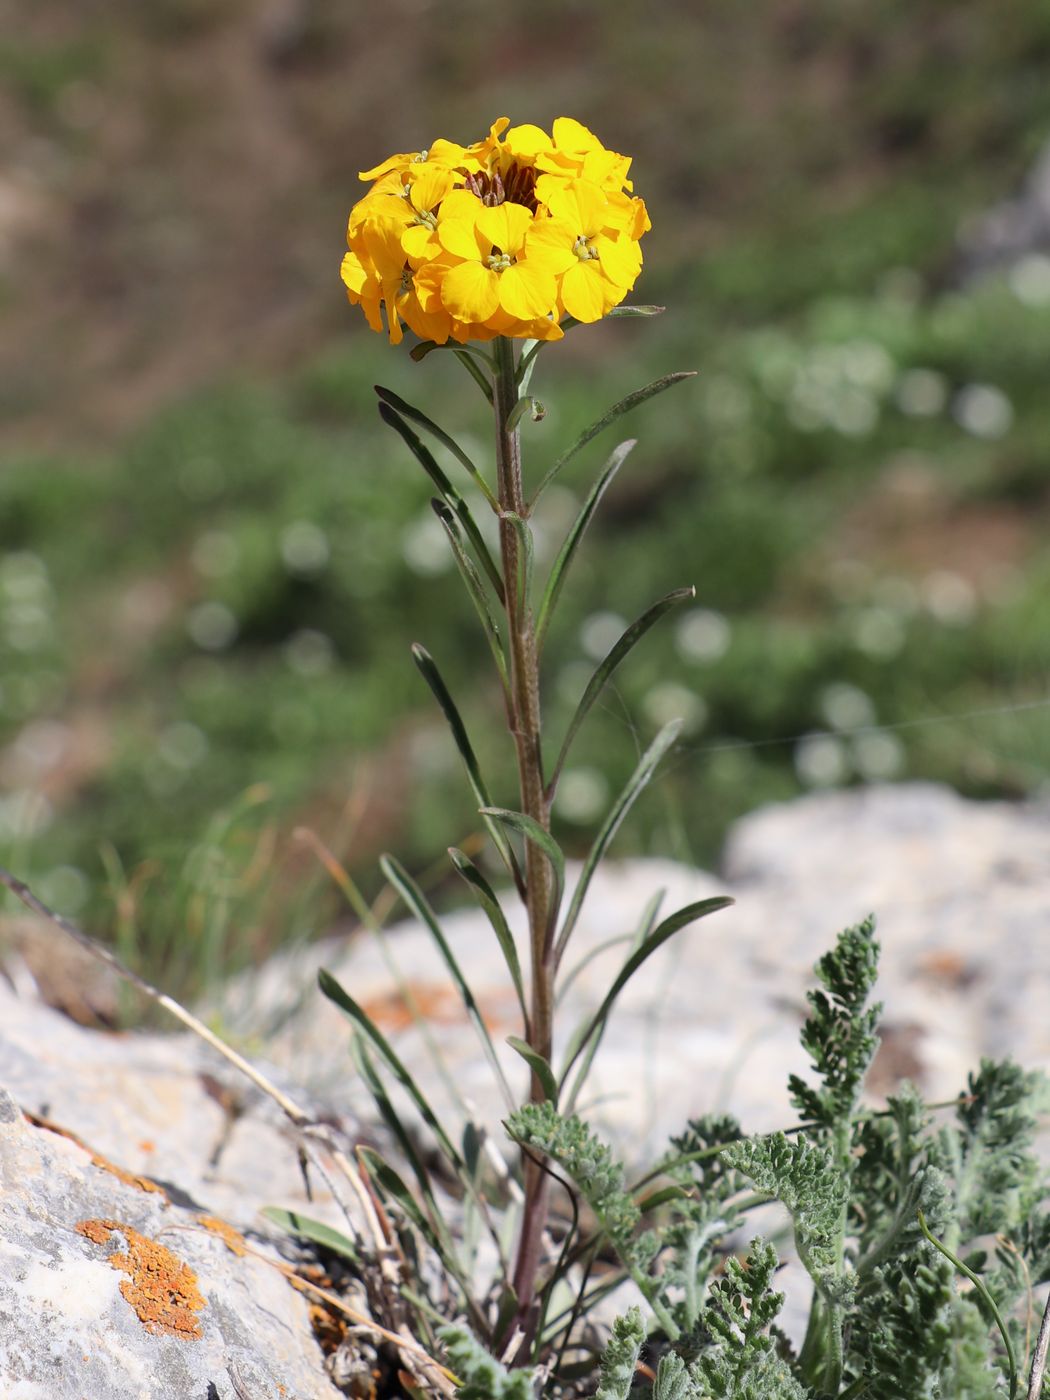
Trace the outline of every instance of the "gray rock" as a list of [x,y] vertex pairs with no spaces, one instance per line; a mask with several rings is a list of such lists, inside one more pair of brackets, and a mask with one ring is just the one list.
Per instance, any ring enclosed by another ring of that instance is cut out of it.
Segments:
[[26,1122],[6,1089],[0,1095],[0,1381],[7,1400],[235,1400],[234,1377],[255,1400],[301,1397],[322,1400],[339,1394],[326,1379],[303,1299],[265,1259],[232,1253],[218,1234],[199,1223],[198,1213],[169,1202],[163,1194],[122,1179],[71,1138]]

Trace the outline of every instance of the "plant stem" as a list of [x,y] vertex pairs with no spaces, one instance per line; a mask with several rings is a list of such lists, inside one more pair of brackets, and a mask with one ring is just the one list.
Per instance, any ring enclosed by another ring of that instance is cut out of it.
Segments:
[[[495,373],[493,403],[496,427],[497,488],[501,513],[500,542],[510,656],[510,717],[518,764],[521,810],[547,831],[550,826],[550,804],[546,796],[542,761],[538,661],[534,625],[528,598],[524,594],[520,536],[508,514],[524,520],[527,513],[523,484],[519,430],[510,420],[518,398],[513,340],[499,336],[494,343]],[[531,969],[531,1000],[528,1036],[530,1047],[546,1060],[551,1060],[554,993],[551,872],[546,857],[533,843],[525,841],[525,899],[528,915]],[[549,1205],[550,1178],[536,1163],[526,1158],[523,1219],[512,1281],[519,1302],[508,1332],[521,1328],[528,1348],[535,1323],[535,1285]],[[530,1100],[543,1102],[547,1094],[536,1073],[532,1073]]]

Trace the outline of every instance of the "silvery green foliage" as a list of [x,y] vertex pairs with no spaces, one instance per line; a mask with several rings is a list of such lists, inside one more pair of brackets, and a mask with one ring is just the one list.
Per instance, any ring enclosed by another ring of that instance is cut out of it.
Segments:
[[744,1262],[730,1256],[723,1276],[712,1286],[701,1323],[711,1340],[692,1366],[700,1382],[701,1394],[714,1400],[805,1400],[806,1392],[792,1374],[788,1364],[778,1353],[770,1330],[785,1300],[772,1286],[778,1260],[774,1247],[755,1239]]
[[781,1201],[791,1215],[799,1255],[818,1288],[838,1302],[844,1301],[850,1291],[847,1283],[838,1276],[843,1221],[848,1203],[847,1181],[827,1150],[801,1136],[790,1140],[782,1132],[733,1143],[722,1155],[727,1164],[744,1174],[760,1192]]
[[717,1149],[740,1140],[743,1135],[737,1120],[729,1115],[713,1115],[690,1121],[685,1133],[672,1139],[673,1157],[666,1173],[689,1194],[673,1204],[672,1217],[662,1239],[666,1246],[661,1278],[664,1295],[681,1329],[688,1333],[696,1327],[707,1282],[723,1251],[723,1240],[736,1228],[742,1217],[732,1198],[738,1196],[745,1181]]
[[438,1335],[444,1343],[449,1366],[462,1381],[456,1394],[463,1400],[534,1400],[536,1385],[533,1370],[524,1368],[509,1370],[488,1351],[465,1326],[449,1325],[438,1329]]
[[602,1357],[599,1382],[595,1400],[628,1400],[635,1377],[636,1366],[646,1338],[646,1329],[640,1310],[636,1307],[616,1319]]
[[513,1137],[525,1146],[545,1154],[561,1167],[576,1184],[623,1262],[630,1268],[644,1269],[652,1259],[658,1243],[651,1231],[639,1235],[640,1211],[625,1187],[624,1170],[608,1148],[576,1115],[562,1118],[550,1102],[527,1104],[509,1116],[508,1129]]
[[879,947],[874,937],[875,922],[872,917],[840,934],[834,948],[818,961],[815,970],[823,989],[813,989],[806,995],[812,1011],[799,1036],[822,1083],[815,1089],[796,1075],[790,1075],[788,1085],[792,1099],[803,1120],[829,1132],[850,1119],[878,1043],[876,1028],[882,1009],[881,1004],[866,1005],[876,983]]
[[[814,1086],[793,1078],[791,1089],[804,1122],[792,1132],[745,1138],[734,1119],[714,1116],[689,1123],[658,1173],[670,1185],[644,1196],[627,1188],[623,1166],[579,1117],[561,1117],[551,1102],[522,1107],[507,1122],[513,1136],[570,1178],[596,1219],[593,1242],[608,1241],[651,1311],[648,1319],[636,1307],[615,1323],[599,1371],[596,1400],[977,1400],[999,1400],[1023,1386],[1029,1289],[1050,1278],[1050,1214],[1042,1208],[1047,1185],[1032,1148],[1043,1081],[1011,1064],[984,1062],[968,1084],[951,1118],[936,1117],[906,1085],[877,1114],[859,1106],[864,1076],[874,1054],[876,1007],[870,1006],[878,953],[870,921],[845,931],[817,967],[823,990],[814,993],[803,1035],[817,1078]],[[756,1193],[782,1202],[792,1221],[798,1255],[816,1283],[809,1328],[797,1355],[776,1327],[783,1297],[775,1286],[778,1258],[772,1246],[754,1239],[744,1259],[737,1256],[737,1236]],[[441,1332],[467,1400],[533,1400],[533,1372],[506,1370],[463,1328]],[[944,1248],[981,1279],[962,1288]],[[1017,1359],[1013,1367],[992,1313],[995,1306]],[[557,1396],[565,1381],[554,1370],[544,1393]],[[658,1227],[643,1231],[643,1210]],[[920,1229],[920,1215],[939,1246]],[[637,1365],[642,1353],[655,1374]]]

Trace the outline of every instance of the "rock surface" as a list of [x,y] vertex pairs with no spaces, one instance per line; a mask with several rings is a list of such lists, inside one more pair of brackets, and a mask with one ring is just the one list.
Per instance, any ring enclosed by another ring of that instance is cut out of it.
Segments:
[[[911,785],[824,794],[757,813],[736,826],[720,878],[662,861],[607,866],[591,888],[566,966],[583,963],[563,1000],[564,1027],[592,1015],[624,955],[624,943],[656,889],[664,889],[663,912],[726,891],[738,902],[677,936],[655,955],[621,997],[581,1103],[630,1158],[642,1163],[695,1113],[728,1108],[754,1131],[791,1122],[786,1075],[807,1070],[797,1039],[813,963],[840,928],[875,911],[882,941],[883,1044],[871,1089],[878,1095],[910,1076],[931,1099],[954,1096],[982,1054],[1013,1055],[1031,1067],[1050,1066],[1050,1028],[1045,1011],[1050,972],[1050,809],[966,802],[945,788]],[[219,1215],[267,1251],[260,1208],[276,1203],[339,1223],[322,1182],[308,1203],[292,1142],[277,1111],[188,1035],[120,1035],[83,1029],[0,978],[0,1080],[12,1097],[0,1102],[0,1393],[15,1400],[150,1397],[159,1400],[232,1398],[231,1359],[252,1398],[335,1396],[311,1336],[304,1301],[268,1263],[232,1255],[197,1217]],[[382,941],[355,933],[282,955],[227,989],[223,1018],[308,1100],[351,1126],[376,1118],[350,1064],[348,1021],[316,989],[316,969],[327,966],[378,1021],[406,1065],[453,1123],[464,1112],[489,1125],[497,1143],[506,1107],[429,934],[406,923]],[[492,931],[482,914],[465,910],[442,920],[446,936],[472,985],[513,1089],[521,1090],[525,1068],[504,1042],[520,1028]],[[150,1331],[121,1286],[134,1276],[106,1261],[115,1254],[139,1261],[161,1244],[190,1269],[206,1305],[194,1313],[201,1336]],[[167,1188],[170,1200],[112,1173],[98,1157]],[[89,1147],[26,1121],[11,1102],[78,1135]]]
[[325,1377],[303,1298],[271,1264],[245,1251],[233,1235],[235,1253],[203,1212],[175,1204],[150,1181],[136,1182],[69,1137],[26,1121],[7,1091],[0,1093],[0,1394],[11,1400],[236,1400],[235,1381],[254,1400],[338,1396]]

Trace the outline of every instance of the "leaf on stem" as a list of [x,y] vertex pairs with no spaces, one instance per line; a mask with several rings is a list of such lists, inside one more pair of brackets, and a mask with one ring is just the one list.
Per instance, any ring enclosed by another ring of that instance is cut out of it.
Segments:
[[625,459],[636,444],[636,439],[628,439],[614,450],[591,489],[565,539],[551,570],[537,616],[536,633],[537,647],[541,649],[556,603],[576,551],[605,491]]
[[324,995],[348,1015],[375,1048],[383,1062],[408,1094],[448,1159],[458,1173],[465,1173],[465,1167],[460,1154],[412,1076],[375,1023],[329,971],[320,968],[318,975],[319,988]]
[[426,415],[391,390],[376,384],[374,388],[379,399],[388,404],[402,416],[416,423],[444,446],[461,464],[487,499],[493,510],[498,510],[498,501],[482,474],[459,444],[437,424]]
[[534,542],[531,528],[528,522],[515,512],[503,510],[500,515],[501,521],[506,521],[516,532],[520,545],[520,566],[519,570],[517,608],[519,619],[524,616],[528,608],[531,594],[534,568]]
[[588,427],[553,465],[541,482],[533,498],[531,509],[547,487],[578,452],[620,416],[675,384],[695,377],[696,371],[669,374],[628,395],[607,410],[605,414]]
[[460,537],[455,517],[444,502],[436,498],[431,500],[431,505],[449,540],[456,563],[483,627],[487,641],[506,693],[509,685],[508,671],[497,622],[490,607],[481,578]]
[[449,855],[458,873],[468,885],[492,925],[516,992],[524,1023],[528,1026],[528,1014],[523,979],[516,944],[496,894],[482,873],[466,854],[457,848],[450,847]]
[[519,832],[529,841],[538,847],[549,863],[555,878],[555,887],[549,915],[550,927],[554,928],[564,889],[565,861],[561,849],[551,835],[532,818],[523,813],[501,808],[490,807],[482,810],[482,815],[490,817]]
[[622,305],[612,308],[606,313],[606,317],[619,318],[650,318],[661,314],[667,309],[663,306],[648,304],[639,304],[637,305]]
[[382,420],[399,434],[430,478],[442,498],[458,518],[501,603],[504,599],[502,579],[465,500],[452,484],[429,450],[400,415],[387,402],[379,402],[379,413]]
[[620,664],[645,634],[670,608],[695,597],[695,590],[692,586],[673,591],[656,602],[626,630],[594,672],[572,718],[547,787],[547,799],[553,802],[559,778],[573,741],[587,715]]
[[385,877],[396,890],[406,905],[428,929],[452,977],[469,1018],[474,1026],[481,1044],[511,1110],[516,1106],[516,1099],[507,1081],[490,1036],[471,989],[445,937],[434,911],[420,888],[396,858],[385,853],[380,859],[380,867]]
[[262,1208],[261,1213],[265,1218],[295,1237],[318,1244],[360,1266],[361,1260],[358,1250],[349,1238],[331,1226],[295,1212],[276,1207],[269,1206]]
[[727,896],[714,896],[685,906],[663,920],[627,958],[598,1009],[583,1031],[574,1037],[569,1049],[569,1056],[560,1080],[563,1087],[578,1057],[587,1049],[587,1056],[575,1083],[570,1098],[570,1107],[575,1102],[604,1031],[607,1020],[620,993],[640,967],[665,943],[683,928],[709,915],[733,904],[733,899]]
[[549,1062],[524,1040],[516,1036],[507,1036],[506,1041],[525,1061],[536,1076],[543,1088],[547,1099],[556,1107],[559,1093],[557,1081]]
[[651,779],[660,761],[676,739],[682,724],[682,720],[672,720],[662,728],[640,761],[631,777],[615,802],[597,835],[585,862],[571,900],[555,951],[555,968],[559,964],[577,921],[587,890],[599,863],[629,810]]
[[472,792],[494,843],[517,886],[523,888],[523,880],[516,858],[504,832],[498,824],[488,818],[486,814],[491,802],[478,762],[459,712],[432,657],[418,642],[410,648],[416,664],[442,709],[465,767]]
[[517,402],[507,418],[506,431],[511,431],[518,426],[527,413],[533,422],[542,421],[548,411],[543,403],[531,396],[523,395]]

